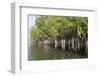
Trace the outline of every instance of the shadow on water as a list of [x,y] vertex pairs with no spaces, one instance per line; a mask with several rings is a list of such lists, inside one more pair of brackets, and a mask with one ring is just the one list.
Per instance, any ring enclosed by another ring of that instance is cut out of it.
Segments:
[[50,46],[46,45],[40,46],[32,45],[29,47],[28,56],[28,60],[48,60],[61,59],[76,59],[83,58],[87,58],[87,57],[86,53],[85,55],[83,51],[86,50],[84,48],[80,50],[82,50],[81,52],[77,52],[72,50],[63,50],[59,48],[60,49],[56,49]]

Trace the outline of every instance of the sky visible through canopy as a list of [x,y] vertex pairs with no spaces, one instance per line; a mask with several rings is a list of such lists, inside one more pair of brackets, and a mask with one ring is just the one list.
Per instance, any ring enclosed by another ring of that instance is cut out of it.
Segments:
[[30,27],[35,25],[36,16],[30,15],[29,18],[29,29]]

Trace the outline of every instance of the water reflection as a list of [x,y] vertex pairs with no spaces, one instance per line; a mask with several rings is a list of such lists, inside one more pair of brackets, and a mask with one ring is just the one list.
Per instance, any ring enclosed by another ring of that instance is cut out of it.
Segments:
[[40,46],[32,45],[30,46],[29,47],[28,56],[28,60],[47,60],[60,59],[71,59],[82,58],[86,58],[88,57],[77,52],[71,50],[67,50],[57,49],[51,47],[47,45]]

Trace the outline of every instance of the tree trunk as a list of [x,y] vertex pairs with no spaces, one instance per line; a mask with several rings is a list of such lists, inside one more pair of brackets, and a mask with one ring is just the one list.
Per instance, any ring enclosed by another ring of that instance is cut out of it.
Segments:
[[70,46],[70,42],[71,44],[70,39],[68,43],[69,43],[68,47],[69,45],[69,51],[71,47]]
[[42,43],[42,48],[43,46],[43,40],[41,41]]
[[85,53],[88,54],[88,42],[89,41],[85,40]]
[[57,39],[54,40],[55,46],[54,44],[55,49],[58,48],[58,43]]
[[78,50],[77,51],[81,50],[80,49],[80,40],[78,38],[77,45],[78,43],[77,48]]
[[65,50],[65,39],[61,39],[61,45],[63,50]]
[[74,51],[74,39],[72,37],[72,48]]

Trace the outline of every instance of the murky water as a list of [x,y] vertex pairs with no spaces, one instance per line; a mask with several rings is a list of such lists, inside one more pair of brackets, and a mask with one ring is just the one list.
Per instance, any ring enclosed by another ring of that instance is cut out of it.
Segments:
[[48,46],[44,45],[46,46],[35,46],[31,45],[33,46],[29,46],[28,56],[28,60],[48,60],[61,59],[74,59],[83,58],[87,58],[87,56],[85,56],[77,52],[70,50],[66,50],[51,48],[53,47]]

